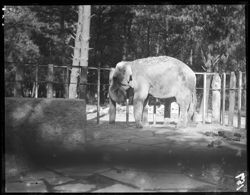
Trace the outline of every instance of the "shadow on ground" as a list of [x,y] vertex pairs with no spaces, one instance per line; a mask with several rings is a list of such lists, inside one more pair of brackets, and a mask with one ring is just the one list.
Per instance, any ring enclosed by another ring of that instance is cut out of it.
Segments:
[[[38,151],[29,156],[29,162],[33,163],[28,168],[16,174],[6,174],[6,191],[11,192],[109,192],[193,192],[199,191],[206,192],[236,191],[237,187],[235,176],[246,173],[246,133],[244,129],[240,130],[219,126],[201,125],[184,129],[175,129],[172,125],[161,126],[163,125],[150,126],[140,129],[136,129],[134,122],[128,125],[124,122],[119,122],[114,125],[103,122],[99,125],[96,125],[95,121],[88,121],[86,128],[86,143],[83,150],[47,155],[41,155]],[[18,160],[13,156],[6,154],[9,163],[6,167],[6,173],[13,171],[13,167]],[[239,190],[246,190],[246,185]]]

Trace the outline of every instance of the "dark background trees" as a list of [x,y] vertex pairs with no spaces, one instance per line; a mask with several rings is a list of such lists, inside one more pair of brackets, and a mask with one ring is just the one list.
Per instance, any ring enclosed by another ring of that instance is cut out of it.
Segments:
[[[145,57],[152,56],[166,55],[178,58],[186,63],[195,71],[245,71],[246,66],[245,29],[245,5],[134,5],[91,5],[90,49],[89,54],[89,66],[114,67],[116,63],[122,60],[132,60]],[[60,65],[71,65],[74,45],[74,40],[78,15],[77,10],[77,6],[6,6],[4,14],[4,53],[5,61],[16,62],[17,66],[10,63],[5,63],[5,80],[7,81],[16,70],[16,68],[24,69],[23,63],[33,63],[46,64],[50,63]],[[96,71],[89,71],[88,78],[88,82],[96,82]],[[108,83],[108,74],[102,71],[101,83]],[[62,79],[62,73],[58,72],[55,76]],[[105,96],[103,91],[101,100],[104,101]],[[35,74],[31,74],[27,77],[33,78]],[[94,87],[88,89],[94,93]],[[31,72],[35,70],[26,67]]]

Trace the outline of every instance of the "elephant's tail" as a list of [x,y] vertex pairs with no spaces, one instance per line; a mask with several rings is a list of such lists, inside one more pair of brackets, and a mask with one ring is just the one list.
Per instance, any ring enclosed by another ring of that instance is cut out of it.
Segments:
[[192,94],[192,101],[194,108],[194,113],[196,111],[197,99],[196,93],[196,89],[195,89]]

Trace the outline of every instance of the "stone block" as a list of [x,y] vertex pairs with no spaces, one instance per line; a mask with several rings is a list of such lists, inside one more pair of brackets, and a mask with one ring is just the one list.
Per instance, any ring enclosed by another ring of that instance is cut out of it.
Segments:
[[68,151],[83,150],[85,141],[85,135],[86,113],[85,109],[86,105],[84,100],[59,99],[29,98],[5,98],[5,130],[6,150],[19,150],[20,147],[25,147],[25,149],[35,154],[40,153],[48,154],[52,155],[58,152],[64,153]]

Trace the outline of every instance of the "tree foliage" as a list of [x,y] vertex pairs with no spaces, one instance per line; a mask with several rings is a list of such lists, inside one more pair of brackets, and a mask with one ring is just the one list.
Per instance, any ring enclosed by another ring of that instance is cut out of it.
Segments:
[[[92,10],[90,36],[89,66],[114,67],[116,63],[122,60],[132,60],[145,57],[152,56],[166,55],[178,58],[186,63],[196,71],[205,71],[202,69],[213,71],[245,71],[246,64],[245,23],[245,5],[240,5],[126,5],[92,5]],[[4,32],[4,53],[6,61],[40,62],[45,64],[50,63],[61,65],[68,65],[72,64],[72,58],[77,20],[77,6],[7,6],[5,11]],[[96,80],[96,73],[90,71],[88,77],[89,82]],[[103,82],[107,83],[107,74],[103,73]]]
[[5,11],[4,32],[4,51],[5,59],[12,61],[29,61],[38,59],[40,53],[38,45],[33,42],[32,38],[32,32],[38,32],[41,25],[37,20],[34,13],[30,11],[29,7],[17,6],[8,6]]

